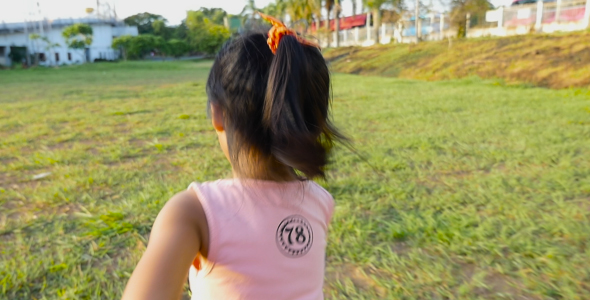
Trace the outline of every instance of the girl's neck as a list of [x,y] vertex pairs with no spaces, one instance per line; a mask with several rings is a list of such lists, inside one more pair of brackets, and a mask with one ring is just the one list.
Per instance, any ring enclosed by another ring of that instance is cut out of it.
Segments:
[[284,165],[274,159],[270,159],[266,161],[259,161],[256,163],[240,166],[240,168],[232,167],[234,178],[243,178],[260,180],[282,182],[295,181],[300,179],[292,168]]

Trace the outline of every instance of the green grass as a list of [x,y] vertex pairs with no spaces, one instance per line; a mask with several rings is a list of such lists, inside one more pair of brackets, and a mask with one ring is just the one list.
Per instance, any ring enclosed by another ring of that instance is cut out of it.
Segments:
[[[328,299],[590,299],[590,91],[511,87],[477,79],[441,82],[429,82],[335,74],[334,79],[334,120],[354,141],[361,157],[339,146],[327,181],[322,183],[334,195],[338,205],[330,228],[325,292]],[[214,180],[231,174],[206,116],[204,84],[210,62],[138,62],[0,72],[0,299],[111,299],[119,297],[129,276],[145,248],[151,224],[165,201],[193,181]],[[33,180],[34,174],[52,173],[43,179]]]

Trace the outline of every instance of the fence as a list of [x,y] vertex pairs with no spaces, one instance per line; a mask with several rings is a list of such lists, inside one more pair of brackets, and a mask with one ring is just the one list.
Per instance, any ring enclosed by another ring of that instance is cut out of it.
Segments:
[[[454,34],[451,30],[450,23],[448,16],[440,14],[431,14],[426,17],[420,18],[418,24],[418,30],[415,29],[415,21],[412,19],[401,21],[397,23],[382,23],[379,29],[379,39],[381,44],[386,44],[392,42],[404,43],[416,41],[416,32],[419,31],[421,40],[440,40]],[[339,46],[369,46],[375,44],[374,28],[369,26],[357,27],[346,30],[342,30],[338,33],[332,31],[330,45],[335,46],[336,33],[339,35]],[[323,47],[327,46],[325,38],[320,42]]]
[[[499,36],[505,36],[538,32],[552,33],[558,31],[570,31],[583,30],[590,27],[590,0],[556,0],[556,2],[542,2],[554,0],[540,0],[536,3],[506,7],[501,7],[497,10],[489,11],[485,14],[471,16],[467,14],[466,29],[466,37]],[[415,18],[411,16],[407,16],[396,23],[383,23],[379,29],[380,43],[384,44],[392,42],[403,43],[411,43],[420,40],[440,40],[457,36],[457,29],[451,23],[448,15],[440,14],[429,14],[418,19],[417,28]],[[335,46],[336,34],[339,34],[339,46],[369,46],[374,44],[374,31],[369,25],[331,33],[331,46]],[[323,47],[327,46],[325,37],[321,42]],[[369,15],[367,24],[371,24]]]
[[416,18],[410,17],[398,22],[397,30],[395,34],[395,41],[400,43],[415,42],[419,39],[431,41],[434,40],[441,40],[453,35],[453,31],[451,29],[451,23],[448,15],[440,14],[431,14],[418,19],[416,23]]
[[550,33],[558,31],[573,31],[586,29],[590,24],[590,0],[558,0],[555,2],[547,2],[539,1],[536,3],[507,7],[501,7],[497,10],[489,11],[486,15],[486,24],[496,26],[481,26],[485,28],[473,28],[467,32],[467,37],[492,36],[505,36],[530,33],[531,32],[541,32]]
[[[421,40],[441,40],[456,35],[456,31],[452,28],[449,16],[442,14],[430,14],[418,19],[418,28],[416,31],[416,25],[415,18],[409,17],[396,23],[382,23],[379,29],[379,40],[381,44],[385,44],[393,42],[404,43],[416,42],[417,38],[415,33],[419,33],[418,38]],[[375,44],[374,28],[370,26],[358,27],[339,31],[339,46],[369,46]],[[336,32],[332,32],[330,45],[335,47]],[[327,46],[325,38],[320,42],[323,47]]]

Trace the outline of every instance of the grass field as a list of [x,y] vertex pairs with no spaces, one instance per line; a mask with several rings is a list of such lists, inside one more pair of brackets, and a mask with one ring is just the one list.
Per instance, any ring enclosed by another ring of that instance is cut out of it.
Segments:
[[[443,82],[428,82],[338,74],[334,76],[334,121],[352,138],[361,157],[339,146],[325,186],[335,196],[337,206],[330,230],[325,293],[328,299],[590,299],[590,91],[507,87],[494,82],[471,79]],[[218,149],[216,138],[206,117],[204,83],[211,62],[132,62],[112,64],[95,64],[54,69],[0,71],[0,299],[116,299],[119,295],[146,245],[152,222],[165,201],[193,181],[213,180],[230,175],[229,166]],[[51,173],[44,178],[32,179],[41,173]]]

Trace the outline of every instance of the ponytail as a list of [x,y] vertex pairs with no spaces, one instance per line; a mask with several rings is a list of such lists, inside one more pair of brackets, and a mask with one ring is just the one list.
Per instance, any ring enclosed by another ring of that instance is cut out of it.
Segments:
[[[232,166],[244,174],[249,174],[247,167],[258,162],[271,166],[278,163],[299,171],[308,178],[325,177],[325,168],[328,163],[329,153],[334,141],[344,139],[329,122],[330,90],[330,75],[326,62],[317,47],[291,34],[284,35],[275,43],[267,43],[267,32],[247,32],[233,38],[223,46],[216,58],[211,70],[207,84],[209,105],[213,103],[223,111],[225,129],[227,133],[229,155]],[[274,170],[266,170],[270,175]]]
[[323,57],[317,48],[301,44],[295,36],[285,35],[281,39],[270,67],[263,112],[263,123],[269,132],[271,154],[281,163],[300,171],[310,178],[325,176],[325,167],[328,162],[328,154],[332,146],[334,138],[342,138],[328,121],[328,111],[330,103],[330,75]]

